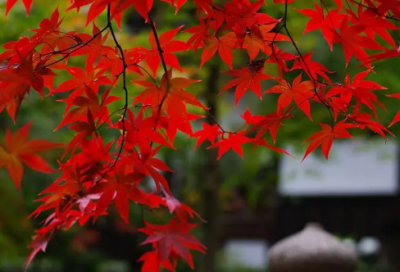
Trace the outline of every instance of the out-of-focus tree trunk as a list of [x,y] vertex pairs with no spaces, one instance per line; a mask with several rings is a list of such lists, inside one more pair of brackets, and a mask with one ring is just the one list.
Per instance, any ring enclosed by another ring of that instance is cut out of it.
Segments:
[[[204,243],[207,248],[207,252],[203,260],[200,265],[200,272],[216,272],[216,256],[218,247],[218,243],[220,219],[219,199],[220,175],[217,157],[218,149],[216,148],[205,151],[205,158],[203,166],[203,171],[204,175],[202,177],[203,182],[202,187],[202,215],[206,223],[202,224],[203,230]],[[215,123],[214,119],[218,118],[217,96],[218,92],[219,70],[219,64],[215,62],[209,69],[209,75],[205,93],[206,106],[210,108],[209,113],[211,114],[207,117],[207,121],[210,125]]]

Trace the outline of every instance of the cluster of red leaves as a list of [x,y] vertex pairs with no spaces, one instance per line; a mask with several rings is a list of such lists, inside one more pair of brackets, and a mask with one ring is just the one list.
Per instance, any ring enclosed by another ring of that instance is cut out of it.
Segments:
[[[372,62],[399,56],[400,51],[392,37],[392,32],[399,29],[396,24],[400,19],[400,5],[397,0],[321,1],[309,1],[310,8],[295,10],[309,18],[304,32],[321,31],[331,51],[337,43],[343,50],[346,68],[353,55],[365,69],[353,77],[347,74],[342,83],[334,82],[328,74],[334,73],[312,58],[312,52],[302,54],[294,41],[286,23],[290,16],[289,7],[296,4],[296,0],[253,1],[243,0],[216,1],[210,0],[194,0],[197,10],[198,24],[182,31],[189,33],[188,41],[175,40],[176,36],[183,26],[159,34],[149,12],[154,0],[73,0],[67,11],[88,8],[86,26],[92,24],[92,35],[75,32],[63,32],[60,28],[62,20],[57,8],[49,19],[44,19],[31,37],[25,37],[6,43],[0,58],[0,111],[6,110],[15,122],[22,102],[32,88],[42,96],[46,87],[50,94],[67,93],[67,98],[59,100],[65,104],[65,112],[57,129],[66,126],[77,134],[70,140],[58,163],[60,175],[48,188],[41,192],[40,205],[31,215],[36,216],[47,210],[50,214],[36,233],[31,244],[32,252],[28,259],[27,266],[39,251],[44,251],[48,242],[58,230],[66,230],[76,223],[83,225],[89,220],[107,214],[108,207],[113,204],[123,220],[128,223],[130,202],[155,210],[164,207],[172,214],[172,219],[166,224],[145,224],[141,231],[148,237],[142,244],[150,244],[153,249],[142,256],[143,272],[157,272],[162,267],[172,272],[179,258],[194,266],[190,250],[205,252],[205,247],[188,232],[196,226],[189,221],[199,215],[172,196],[162,171],[172,171],[157,155],[161,147],[174,148],[174,139],[178,130],[197,140],[196,147],[207,141],[210,148],[219,148],[218,159],[231,149],[243,157],[242,145],[249,144],[258,147],[265,147],[279,153],[288,152],[267,142],[269,136],[275,143],[280,126],[288,119],[294,118],[294,109],[298,108],[313,122],[313,108],[324,106],[333,115],[330,124],[320,123],[321,129],[306,140],[309,144],[303,159],[320,145],[324,156],[328,157],[334,138],[351,138],[350,129],[369,129],[384,137],[389,131],[377,121],[376,105],[383,107],[374,91],[387,89],[366,78],[373,69]],[[202,122],[202,129],[193,132],[191,122],[205,117],[188,112],[187,104],[209,111],[198,98],[186,89],[200,80],[174,76],[174,70],[182,71],[176,52],[187,52],[191,50],[196,54],[201,49],[200,68],[217,53],[229,69],[225,73],[232,77],[221,90],[221,94],[234,88],[236,105],[250,89],[259,99],[268,94],[279,94],[276,111],[263,115],[253,115],[249,109],[241,115],[245,123],[236,131],[225,130],[221,125]],[[12,135],[7,129],[4,147],[0,146],[0,167],[5,166],[16,186],[20,188],[24,164],[37,171],[52,172],[51,167],[35,153],[62,146],[43,140],[27,140],[29,123]],[[149,47],[122,48],[115,34],[112,19],[121,27],[122,14],[132,5],[149,25]],[[138,78],[130,83],[143,87],[142,93],[129,98],[127,76],[129,72]],[[233,68],[233,50],[247,54],[249,65]],[[260,11],[266,4],[275,6],[283,12],[283,18],[274,18]],[[54,87],[55,70],[65,70],[71,75],[70,79]],[[86,69],[68,66],[67,60],[77,56],[86,57]],[[101,129],[111,129],[118,135],[114,141],[104,142]],[[157,193],[144,191],[140,184],[148,179],[153,180],[157,189]],[[102,13],[107,13],[108,22],[99,29],[92,21]],[[118,119],[109,112],[109,104],[123,103]],[[186,1],[169,0],[170,5],[178,11]],[[276,82],[270,89],[262,91],[261,81]],[[125,98],[112,95],[114,89],[123,87]],[[278,75],[266,74],[265,65],[276,68]],[[18,0],[7,0],[7,14]],[[288,80],[286,74],[300,70],[293,81]],[[28,15],[32,0],[23,0]],[[292,45],[292,52],[285,51],[281,44]],[[395,117],[390,125],[400,121],[400,112]],[[161,70],[163,75],[159,83],[155,77]],[[400,99],[400,94],[389,95]]]

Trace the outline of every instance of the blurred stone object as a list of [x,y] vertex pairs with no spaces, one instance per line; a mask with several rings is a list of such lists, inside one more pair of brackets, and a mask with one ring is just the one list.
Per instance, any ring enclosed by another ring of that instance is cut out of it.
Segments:
[[356,271],[358,262],[355,250],[324,230],[318,223],[308,223],[305,228],[301,231],[284,239],[273,246],[269,252],[269,268],[271,272],[352,272]]

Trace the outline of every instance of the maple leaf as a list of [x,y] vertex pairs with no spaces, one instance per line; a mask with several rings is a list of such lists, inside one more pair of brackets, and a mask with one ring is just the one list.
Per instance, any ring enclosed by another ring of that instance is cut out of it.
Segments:
[[[49,186],[38,195],[49,194],[37,200],[43,202],[40,206],[35,209],[29,216],[30,217],[35,216],[36,217],[41,213],[46,210],[53,208],[57,208],[63,205],[63,200],[69,199],[73,196],[75,196],[82,191],[84,187],[81,182],[82,181],[80,176],[81,172],[78,164],[71,166],[71,162],[63,164],[59,162],[59,166],[62,173],[61,177],[57,179]],[[77,161],[74,158],[72,161]],[[99,170],[98,167],[94,170]],[[65,209],[65,203],[64,206]]]
[[336,28],[340,28],[341,22],[346,18],[346,14],[341,14],[338,9],[329,10],[329,12],[325,15],[323,10],[315,1],[315,9],[301,9],[296,11],[303,14],[311,18],[308,22],[303,33],[304,34],[308,32],[313,31],[320,29],[323,35],[332,52],[333,48],[334,36],[336,32],[337,34]]
[[349,101],[347,101],[341,97],[339,96],[335,96],[338,94],[329,91],[327,94],[326,89],[326,85],[324,84],[317,84],[317,90],[316,95],[311,99],[316,102],[324,104],[325,106],[329,106],[332,111],[333,111],[334,117],[335,122],[340,112],[346,112],[347,109],[349,105]]
[[141,267],[141,272],[160,272],[160,265],[164,268],[170,271],[175,271],[175,270],[171,263],[169,259],[164,260],[160,260],[159,255],[157,250],[147,252],[142,255],[138,260],[138,262],[143,262],[142,269]]
[[306,151],[302,161],[313,151],[320,145],[323,153],[326,159],[328,159],[329,154],[334,138],[353,138],[347,130],[347,129],[356,127],[356,124],[345,123],[345,120],[342,120],[333,127],[333,128],[329,125],[321,123],[319,125],[321,126],[322,130],[315,133],[304,142],[305,143],[311,141]]
[[368,37],[359,35],[361,33],[365,30],[365,26],[361,25],[357,25],[351,26],[348,25],[348,20],[343,20],[341,25],[340,32],[340,36],[336,33],[334,37],[334,42],[341,42],[345,57],[346,63],[346,68],[350,61],[350,60],[353,55],[360,61],[365,64],[366,67],[371,68],[370,63],[364,61],[369,59],[368,55],[365,51],[365,49],[380,50],[385,49],[375,41]]
[[[82,120],[87,120],[88,115],[88,111],[90,111],[94,119],[99,118],[100,121],[110,123],[108,110],[107,105],[121,98],[114,96],[109,96],[110,88],[109,88],[103,93],[100,101],[94,90],[90,88],[87,88],[84,90],[87,97],[70,95],[70,97],[66,99],[61,99],[58,101],[66,102],[67,106],[65,111],[63,120],[62,121],[55,130],[57,130],[65,125]],[[73,105],[77,106],[77,107],[68,112],[68,109]]]
[[230,32],[222,37],[209,36],[203,40],[205,47],[202,52],[200,68],[218,51],[218,53],[223,61],[228,65],[231,70],[232,68],[232,48],[236,42],[236,38],[234,32]]
[[237,42],[241,48],[246,48],[248,54],[251,61],[254,60],[259,53],[260,50],[266,54],[270,55],[270,44],[274,42],[283,41],[291,41],[290,38],[280,33],[271,32],[277,23],[270,23],[270,24],[258,26],[259,25],[253,25],[249,31],[245,30],[241,27],[235,28],[233,29],[237,36]]
[[43,92],[44,82],[43,75],[53,76],[54,74],[49,68],[37,69],[35,67],[41,64],[33,61],[37,56],[33,50],[36,44],[27,38],[22,38],[16,42],[10,42],[4,46],[9,50],[1,54],[7,58],[7,65],[6,65],[0,69],[0,111],[6,108],[9,114],[15,123],[20,106],[26,94],[30,92],[31,87],[43,97]]
[[183,31],[183,32],[187,32],[192,34],[192,35],[188,40],[186,44],[186,48],[192,47],[194,51],[195,55],[196,55],[198,48],[200,48],[204,46],[204,44],[203,40],[209,37],[209,29],[210,29],[208,24],[206,25],[203,20],[200,20],[200,25],[197,25]]
[[25,271],[26,271],[30,264],[38,253],[41,251],[45,252],[48,243],[52,236],[50,232],[50,234],[45,231],[42,229],[36,231],[36,235],[34,236],[32,241],[29,247],[32,248],[32,251],[27,258],[25,265]]
[[247,108],[245,112],[241,116],[245,121],[247,124],[254,125],[259,123],[263,118],[263,116],[259,115],[252,115],[249,109]]
[[284,123],[281,122],[285,119],[293,118],[293,115],[291,113],[292,107],[290,106],[286,109],[284,109],[279,107],[277,111],[273,113],[265,115],[266,116],[257,116],[255,120],[253,115],[252,120],[250,118],[250,116],[246,117],[247,120],[251,120],[251,122],[255,121],[254,123],[254,127],[249,131],[251,131],[255,129],[259,129],[256,136],[256,141],[262,137],[267,131],[269,131],[273,140],[274,144],[276,140],[276,135],[280,126]]
[[163,192],[165,196],[163,199],[165,201],[165,205],[168,209],[171,214],[175,213],[177,218],[182,221],[186,221],[187,219],[187,214],[191,219],[195,216],[202,220],[204,223],[204,221],[200,216],[200,215],[193,210],[191,208],[177,200],[174,196],[169,193],[164,191],[165,192]]
[[124,160],[128,166],[128,164],[133,165],[134,170],[137,174],[141,174],[144,176],[150,176],[154,180],[156,187],[157,192],[161,191],[160,190],[160,185],[162,185],[164,190],[170,193],[168,183],[165,177],[158,171],[166,171],[173,172],[163,161],[159,159],[154,157],[157,153],[161,146],[156,147],[151,150],[145,149],[147,150],[141,150],[140,156],[137,152],[133,152],[128,156]]
[[217,160],[218,159],[219,160],[227,151],[231,149],[233,150],[243,158],[243,154],[242,145],[244,144],[253,141],[248,137],[244,136],[244,132],[239,132],[237,133],[229,133],[229,134],[228,138],[223,138],[211,146],[208,147],[208,149],[213,148],[219,147]]
[[317,75],[319,75],[329,82],[331,82],[330,78],[326,75],[326,71],[328,73],[333,73],[333,72],[326,69],[323,65],[318,62],[314,61],[311,60],[312,54],[312,52],[304,54],[302,59],[298,58],[293,65],[291,69],[291,70],[300,69],[306,72],[308,76],[312,79],[317,80]]
[[380,53],[374,54],[370,56],[368,61],[374,62],[377,61],[390,58],[394,58],[400,56],[400,46],[396,47],[398,48],[392,49],[385,49],[383,53]]
[[[159,42],[161,47],[163,51],[162,53],[166,64],[180,71],[183,71],[180,67],[179,62],[177,58],[172,52],[182,51],[186,49],[186,43],[179,41],[174,41],[172,40],[174,37],[183,26],[165,32],[159,36]],[[160,55],[156,41],[153,32],[150,32],[149,37],[149,42],[151,49],[149,49],[142,47],[136,47],[130,50],[131,54],[139,55],[142,60],[146,60],[147,65],[149,66],[152,71],[155,77],[157,70],[160,65],[161,61]]]
[[112,83],[110,79],[102,75],[105,71],[95,71],[92,69],[86,70],[86,71],[81,68],[77,67],[67,67],[66,69],[72,77],[72,79],[67,80],[60,84],[50,95],[57,93],[70,91],[74,91],[74,96],[78,96],[83,94],[87,88],[91,88],[97,95],[99,86],[108,85]]
[[253,143],[254,143],[253,151],[255,150],[256,146],[263,146],[279,154],[283,153],[284,154],[291,156],[293,156],[285,150],[281,148],[276,147],[267,143],[266,139],[262,138],[256,138]]
[[165,138],[156,130],[154,129],[155,125],[155,120],[150,118],[143,119],[143,109],[139,111],[139,112],[135,117],[132,111],[128,109],[128,120],[124,120],[125,124],[123,126],[122,121],[117,123],[117,127],[122,130],[125,128],[125,143],[131,145],[132,149],[138,144],[141,150],[146,150],[150,148],[150,142],[158,143],[158,144],[174,148],[171,144],[167,142]]
[[355,111],[354,113],[347,116],[347,118],[353,122],[357,123],[358,127],[362,129],[368,128],[375,133],[376,133],[385,138],[386,138],[386,136],[384,132],[386,132],[394,136],[394,134],[387,129],[376,121],[372,120],[372,115],[371,115],[367,113],[359,113]]
[[196,226],[187,222],[183,222],[173,219],[166,225],[153,225],[145,221],[145,228],[140,229],[138,230],[150,236],[141,244],[157,244],[156,248],[158,249],[158,256],[162,261],[167,260],[169,256],[175,252],[185,260],[193,270],[194,264],[191,255],[188,249],[195,250],[205,254],[205,247],[193,236],[188,232]]
[[224,10],[214,9],[214,13],[213,15],[219,19],[220,15],[226,22],[225,29],[231,29],[250,28],[254,25],[258,24],[262,25],[271,24],[275,24],[281,21],[276,19],[262,12],[256,12],[265,4],[265,0],[258,0],[251,3],[250,1],[240,1],[226,1],[224,5]]
[[41,172],[50,173],[54,171],[49,165],[48,163],[35,153],[63,146],[62,144],[41,140],[27,140],[28,135],[31,123],[28,123],[22,127],[13,135],[9,129],[6,130],[5,142],[4,146],[0,145],[0,168],[5,166],[10,176],[18,190],[20,189],[23,172],[23,163],[32,169]]
[[366,70],[361,72],[354,76],[352,83],[349,74],[346,74],[344,86],[339,85],[331,88],[327,94],[329,96],[340,94],[340,98],[345,104],[349,104],[352,98],[354,97],[356,101],[355,111],[359,111],[358,110],[361,104],[365,105],[373,111],[377,115],[374,103],[385,109],[384,105],[379,102],[377,96],[371,91],[376,90],[382,90],[386,89],[386,88],[372,81],[363,79],[369,74],[371,70]]
[[[6,14],[5,12],[6,16],[13,7],[18,0],[7,0],[6,7]],[[22,0],[23,3],[26,10],[26,14],[28,17],[30,9],[30,8],[33,1],[34,0]]]
[[380,16],[375,12],[369,9],[364,9],[362,5],[358,5],[358,15],[354,14],[352,10],[348,9],[347,8],[347,12],[352,15],[351,17],[351,21],[353,25],[362,25],[366,27],[364,31],[367,35],[367,36],[373,40],[375,39],[375,33],[385,40],[394,47],[397,47],[391,36],[388,32],[388,30],[398,30],[399,28],[389,21]]
[[186,110],[186,104],[193,105],[205,109],[206,107],[200,103],[194,95],[184,90],[184,88],[192,84],[201,81],[199,80],[194,80],[180,77],[172,78],[172,69],[170,69],[162,78],[160,87],[152,82],[146,81],[131,81],[147,88],[134,98],[133,104],[141,103],[145,105],[151,105],[154,116],[165,112],[170,115],[185,116]]
[[[103,56],[109,60],[114,58],[117,54],[116,49],[110,46],[104,45],[108,38],[108,31],[104,36],[100,29],[94,23],[92,31],[93,35],[83,34],[79,35],[79,39],[83,42],[80,43],[86,43],[86,46],[80,46],[79,49],[70,54],[72,56],[76,56],[83,55],[87,54],[86,62],[87,72],[92,71],[94,62],[100,57]],[[119,58],[117,59],[121,62]],[[121,67],[120,71],[122,69],[122,65]]]
[[290,105],[290,103],[294,100],[297,105],[306,115],[311,121],[312,119],[310,113],[310,105],[309,100],[314,96],[314,92],[310,91],[314,89],[313,85],[311,81],[305,81],[301,82],[301,74],[296,77],[293,81],[292,85],[284,79],[277,79],[279,85],[273,86],[264,93],[279,93],[281,94],[278,99],[278,108],[283,109]]
[[81,7],[86,5],[91,4],[90,8],[89,8],[87,17],[86,26],[102,13],[107,6],[111,4],[111,8],[110,12],[111,18],[116,20],[117,24],[121,26],[122,12],[129,8],[130,6],[134,6],[136,11],[144,18],[146,22],[149,20],[148,15],[153,3],[153,0],[147,0],[143,1],[139,0],[75,0],[73,5],[68,8],[70,9],[75,8],[79,9]]
[[40,24],[40,28],[31,30],[37,33],[32,37],[32,40],[38,40],[42,45],[40,52],[43,54],[47,54],[53,52],[57,49],[60,51],[67,50],[72,46],[76,44],[76,40],[74,34],[74,32],[64,33],[60,31],[59,27],[64,19],[59,20],[59,13],[58,6],[53,13],[50,19],[43,19]]
[[279,73],[279,77],[282,77],[284,71],[285,73],[289,72],[286,62],[292,60],[296,59],[296,56],[290,53],[289,53],[277,48],[276,45],[272,45],[271,48],[271,54],[267,62],[272,63],[276,63],[278,67]]
[[193,114],[186,111],[186,112],[181,115],[168,115],[170,116],[165,115],[160,117],[158,116],[154,116],[150,117],[155,125],[156,123],[158,128],[164,128],[166,132],[167,137],[172,144],[176,135],[178,130],[186,134],[190,137],[194,136],[192,128],[191,121],[203,118],[205,116]]
[[116,172],[116,176],[109,176],[107,181],[101,182],[96,185],[89,190],[88,194],[99,194],[101,195],[96,204],[96,216],[100,215],[107,209],[113,199],[117,210],[119,214],[126,224],[129,224],[129,200],[131,200],[141,204],[151,206],[151,203],[146,199],[145,192],[135,186],[143,176],[139,175],[135,173],[130,173],[126,174],[122,172],[123,168],[119,167]]
[[195,149],[200,145],[206,140],[207,140],[212,144],[214,144],[216,139],[219,135],[223,135],[223,132],[222,132],[220,127],[216,124],[212,125],[207,124],[209,123],[202,122],[202,125],[203,129],[199,130],[195,133],[192,136],[197,138]]
[[70,126],[68,127],[71,129],[79,133],[73,137],[69,143],[62,157],[63,159],[66,154],[67,154],[70,149],[72,149],[72,150],[71,154],[72,158],[78,145],[82,144],[84,140],[96,130],[96,126],[94,122],[93,116],[90,111],[89,109],[87,112],[87,121],[81,121],[77,123]]
[[261,91],[261,85],[260,81],[262,80],[273,79],[274,77],[266,74],[261,71],[255,72],[251,71],[248,67],[243,67],[240,69],[236,69],[229,71],[225,71],[224,73],[237,77],[226,84],[221,91],[219,95],[233,87],[236,86],[235,91],[235,107],[239,101],[246,92],[250,89],[254,93],[262,100]]
[[396,1],[386,0],[379,0],[377,1],[381,3],[380,4],[377,9],[376,9],[379,14],[385,14],[389,11],[395,15],[399,20],[400,16],[400,3]]

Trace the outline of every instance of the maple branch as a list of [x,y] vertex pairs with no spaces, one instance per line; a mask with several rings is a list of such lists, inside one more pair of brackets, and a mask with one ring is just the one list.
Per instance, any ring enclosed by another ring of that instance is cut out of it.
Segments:
[[111,21],[112,20],[111,15],[111,4],[108,4],[107,9],[107,13],[108,27],[112,36],[115,45],[119,51],[121,56],[121,60],[123,65],[122,77],[123,83],[122,89],[124,90],[125,99],[125,103],[123,109],[124,110],[121,118],[122,126],[122,138],[117,156],[114,161],[114,163],[106,173],[104,176],[115,166],[117,162],[123,151],[123,149],[125,141],[125,134],[126,130],[125,125],[125,120],[127,112],[128,106],[128,99],[129,99],[127,86],[126,73],[127,66],[125,57],[124,52],[116,37]]
[[225,130],[222,126],[217,120],[215,116],[211,113],[210,112],[210,111],[205,109],[206,112],[212,121],[220,128],[223,133],[229,133],[229,132]]
[[[96,37],[100,35],[106,30],[112,27],[110,21],[105,27],[98,32],[93,35],[88,41],[81,43],[77,43],[77,44],[66,49],[61,50],[57,51],[54,51],[50,53],[45,54],[41,54],[41,56],[52,55],[60,54],[64,54],[64,56],[59,59],[55,61],[40,67],[40,69],[45,69],[66,59],[73,53],[83,48],[84,47],[89,45],[89,43],[93,41]],[[69,51],[67,53],[63,53],[64,51]],[[72,50],[70,51],[67,50]]]
[[[395,21],[400,22],[400,21],[397,17],[390,15],[386,15],[382,14],[375,8],[373,8],[369,6],[354,0],[348,0],[351,2],[355,4],[363,7],[372,11],[378,15],[383,17],[387,19]],[[346,0],[346,4],[347,3],[349,2]]]
[[[150,12],[148,12],[148,16],[152,31],[156,42],[157,48],[162,64],[164,70],[164,74],[166,79],[166,84],[167,86],[166,91],[159,105],[158,106],[158,111],[156,119],[155,118],[154,130],[156,130],[160,115],[161,115],[161,110],[164,103],[168,95],[170,86],[169,77],[167,68],[165,60],[163,54],[163,50],[161,46],[156,28],[153,20],[150,14]],[[151,141],[150,146],[154,145]]]
[[[320,101],[328,110],[330,114],[331,118],[331,126],[334,127],[334,119],[333,115],[332,110],[329,104],[326,103],[320,96],[317,89],[317,84],[318,80],[313,77],[311,72],[306,62],[305,61],[303,56],[301,52],[293,38],[287,26],[288,10],[288,4],[286,0],[285,3],[285,7],[283,23],[281,27],[280,26],[279,31],[283,28],[287,34],[295,50],[299,56],[302,63],[303,63],[306,70],[308,76],[311,80],[313,84],[314,88],[314,96],[317,96]],[[312,98],[309,98],[304,101],[306,101]]]
[[161,46],[161,43],[160,43],[157,31],[155,27],[154,20],[153,22],[151,15],[150,17],[150,13],[148,13],[148,16],[151,27],[156,43],[158,52],[161,59],[162,64],[164,71],[165,74],[167,74],[167,68],[166,63],[164,58],[163,53],[164,52]]

